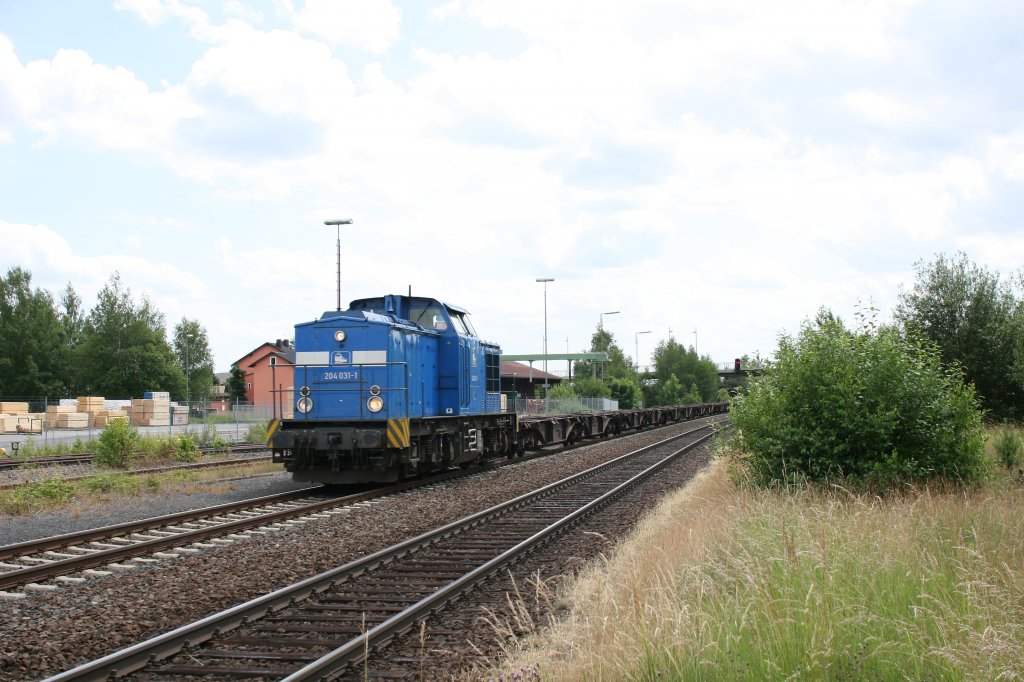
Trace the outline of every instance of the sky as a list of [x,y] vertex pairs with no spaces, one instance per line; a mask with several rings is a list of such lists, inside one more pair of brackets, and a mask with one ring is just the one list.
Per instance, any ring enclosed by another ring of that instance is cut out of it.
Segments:
[[338,230],[324,220],[353,219],[341,229],[341,300],[411,292],[467,308],[480,335],[516,355],[543,351],[546,318],[549,353],[583,352],[600,320],[627,354],[646,366],[656,345],[671,337],[722,364],[744,354],[773,355],[781,333],[792,334],[823,305],[847,321],[872,307],[885,322],[919,264],[962,251],[974,262],[1009,276],[1024,264],[1024,8],[1019,1],[803,0],[592,0],[587,3],[528,0],[262,0],[0,0],[0,275],[19,265],[56,296],[70,282],[88,310],[115,271],[137,299],[144,296],[165,316],[169,331],[186,316],[205,326],[218,372],[265,341],[292,337],[294,325],[336,308]]

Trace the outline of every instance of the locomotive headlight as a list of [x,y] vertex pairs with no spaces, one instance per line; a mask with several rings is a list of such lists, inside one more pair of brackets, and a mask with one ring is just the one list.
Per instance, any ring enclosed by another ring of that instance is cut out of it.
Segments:
[[313,403],[312,399],[307,396],[302,396],[298,401],[296,406],[299,412],[305,414],[310,412],[313,408]]
[[299,392],[300,396],[304,397],[308,397],[310,394],[310,388],[307,386],[304,386],[300,387]]
[[346,339],[346,334],[343,330],[339,330],[335,332],[334,337],[337,342],[342,342]]
[[380,412],[384,406],[384,402],[381,396],[377,395],[374,395],[369,398],[367,402],[367,406],[370,411],[374,413]]
[[375,396],[379,395],[381,391],[381,387],[378,385],[372,385],[369,389],[369,391],[371,395]]

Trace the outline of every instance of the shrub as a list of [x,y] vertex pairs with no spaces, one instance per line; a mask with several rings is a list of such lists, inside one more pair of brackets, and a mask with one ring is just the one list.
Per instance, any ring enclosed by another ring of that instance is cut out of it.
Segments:
[[180,462],[196,462],[200,457],[200,451],[195,441],[187,434],[183,433],[178,436],[175,445],[175,459]]
[[997,432],[993,440],[993,447],[999,462],[1009,469],[1016,467],[1021,460],[1024,449],[1024,440],[1015,428],[1009,425],[1004,425]]
[[226,442],[220,435],[215,425],[211,423],[207,423],[199,437],[199,444],[205,447],[221,448],[225,446]]
[[100,434],[97,443],[94,461],[97,465],[118,468],[128,468],[131,464],[134,452],[139,443],[139,432],[124,420],[116,419],[110,421]]
[[987,472],[981,416],[972,387],[964,385],[958,372],[943,367],[934,348],[902,337],[892,329],[851,332],[835,319],[822,319],[815,325],[805,324],[798,338],[782,337],[776,358],[765,374],[751,382],[747,395],[734,398],[730,416],[739,429],[739,445],[749,456],[743,461],[756,485],[844,479],[883,487],[940,477],[970,482],[980,480]]
[[246,438],[248,443],[262,443],[266,441],[267,423],[265,422],[256,422],[258,423],[253,423],[248,426]]

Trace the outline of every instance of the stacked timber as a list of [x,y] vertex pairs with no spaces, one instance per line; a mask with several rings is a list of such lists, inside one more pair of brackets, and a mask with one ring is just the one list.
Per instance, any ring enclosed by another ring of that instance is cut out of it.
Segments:
[[144,399],[133,399],[131,405],[131,423],[137,426],[170,426],[170,399],[156,399],[146,398]]
[[105,409],[105,402],[104,397],[86,396],[77,398],[77,411],[81,413],[93,414]]
[[77,413],[77,408],[73,406],[50,405],[52,406],[47,406],[44,421],[45,428],[50,429],[59,428],[59,416],[63,414],[70,414]]
[[128,421],[128,411],[121,409],[103,409],[91,413],[92,417],[92,426],[96,428],[101,428],[106,426],[112,420],[118,419]]
[[44,419],[45,415],[41,413],[25,413],[23,414],[14,415],[16,419],[16,430],[19,433],[34,434],[39,434],[43,432]]
[[189,417],[189,409],[187,405],[180,405],[176,403],[172,403],[171,408],[172,412],[171,417],[173,425],[187,425]]
[[14,433],[18,432],[18,425],[20,420],[26,418],[29,408],[27,402],[18,402],[4,401],[0,403],[0,433]]
[[90,418],[88,413],[75,411],[75,412],[58,413],[57,417],[56,428],[63,429],[82,429],[89,428],[90,424]]

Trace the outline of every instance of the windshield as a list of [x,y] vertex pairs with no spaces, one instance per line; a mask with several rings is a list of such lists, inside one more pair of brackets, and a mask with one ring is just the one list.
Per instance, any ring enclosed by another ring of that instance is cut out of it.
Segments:
[[412,305],[409,310],[409,317],[411,322],[418,324],[426,328],[440,331],[444,331],[448,328],[443,311],[435,305],[421,306]]
[[477,335],[468,315],[461,313],[457,313],[449,310],[450,315],[456,328],[461,334],[475,337]]

